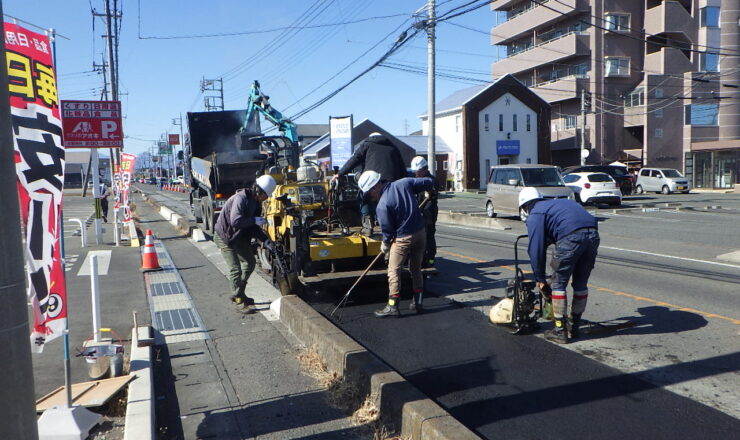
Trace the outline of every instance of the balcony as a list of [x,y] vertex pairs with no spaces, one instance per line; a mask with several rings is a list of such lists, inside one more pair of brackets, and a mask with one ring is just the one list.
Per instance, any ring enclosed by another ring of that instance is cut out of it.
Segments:
[[551,81],[537,84],[530,89],[539,95],[543,99],[549,103],[553,103],[566,100],[580,98],[580,90],[584,89],[588,89],[588,82],[589,80],[587,76],[581,76],[571,75]]
[[[560,0],[556,2],[548,2],[546,6],[539,6],[526,10],[493,28],[491,32],[491,45],[500,45],[508,43],[522,36],[532,32],[534,28],[539,28],[564,19],[564,15],[561,12],[568,15],[574,15],[579,12],[590,10],[587,0]],[[498,4],[491,5],[498,10]]]
[[657,52],[645,55],[644,70],[647,72],[665,74],[682,74],[692,69],[692,63],[681,50],[669,47],[665,47]]
[[573,32],[522,51],[510,57],[500,60],[493,64],[492,72],[494,76],[500,76],[508,73],[513,74],[534,68],[540,65],[556,62],[563,59],[579,55],[590,55],[589,40],[589,35],[585,33]]
[[665,1],[661,5],[646,10],[644,24],[646,33],[654,35],[665,33],[673,34],[680,33],[685,34],[689,40],[694,41],[696,37],[697,28],[693,18],[689,13],[682,5],[675,1]]

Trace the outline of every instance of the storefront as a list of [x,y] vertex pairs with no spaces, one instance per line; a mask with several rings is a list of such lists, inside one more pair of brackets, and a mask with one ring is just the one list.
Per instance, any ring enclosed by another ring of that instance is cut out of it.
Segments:
[[726,142],[719,141],[713,142],[692,143],[691,151],[686,152],[685,165],[685,174],[692,182],[692,187],[696,188],[719,189],[732,189],[740,180],[740,141]]

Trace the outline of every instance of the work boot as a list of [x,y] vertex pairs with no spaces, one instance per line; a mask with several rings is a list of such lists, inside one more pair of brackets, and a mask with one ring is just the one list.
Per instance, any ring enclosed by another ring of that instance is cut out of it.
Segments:
[[245,306],[254,305],[255,303],[253,299],[248,297],[244,294],[238,294],[231,297],[231,301],[237,305],[241,305]]
[[567,334],[565,318],[557,318],[554,320],[555,326],[552,330],[545,331],[544,335],[547,340],[561,344],[565,344],[569,343]]
[[374,312],[375,316],[379,318],[383,318],[391,316],[396,317],[400,317],[400,312],[397,305],[396,300],[389,300],[389,303],[382,309],[378,310]]
[[409,306],[409,310],[413,313],[420,314],[424,312],[423,305],[423,292],[417,292],[413,294],[413,298]]
[[569,331],[570,335],[570,339],[578,339],[580,336],[580,330],[579,328],[581,324],[581,315],[583,314],[577,313],[572,313],[570,320],[570,326]]
[[372,218],[369,216],[363,216],[362,219],[362,225],[361,234],[370,237],[373,233],[373,225]]

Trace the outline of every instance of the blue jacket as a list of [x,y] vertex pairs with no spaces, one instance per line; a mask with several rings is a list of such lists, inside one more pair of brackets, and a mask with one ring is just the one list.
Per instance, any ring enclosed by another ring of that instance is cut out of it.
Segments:
[[530,257],[530,262],[536,281],[541,282],[546,282],[546,251],[549,244],[555,243],[578,229],[589,227],[597,227],[597,220],[579,204],[573,200],[563,199],[539,200],[531,210],[526,222],[529,238],[528,252]]
[[432,178],[404,178],[388,183],[384,186],[376,210],[376,215],[381,227],[384,242],[388,242],[397,237],[409,236],[425,227],[425,222],[419,209],[416,197],[416,193],[423,191],[431,191],[435,188]]

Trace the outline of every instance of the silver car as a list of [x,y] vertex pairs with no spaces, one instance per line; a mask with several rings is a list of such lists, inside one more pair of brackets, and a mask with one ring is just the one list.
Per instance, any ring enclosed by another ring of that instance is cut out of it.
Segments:
[[642,168],[638,176],[635,190],[639,194],[650,191],[653,192],[661,192],[664,194],[669,194],[673,192],[679,192],[688,193],[690,190],[690,184],[687,178],[678,171],[674,169],[656,168]]
[[526,187],[535,187],[542,198],[548,199],[553,198],[559,198],[574,199],[573,191],[565,185],[557,168],[551,165],[529,164],[516,164],[512,165],[501,165],[492,167],[488,178],[487,191],[486,212],[488,217],[494,217],[499,214],[519,216],[522,221],[526,221],[526,212],[519,209],[518,199],[520,191]]

